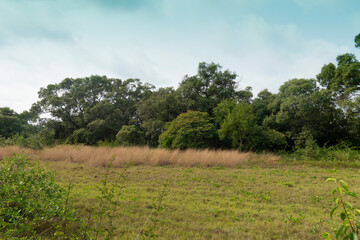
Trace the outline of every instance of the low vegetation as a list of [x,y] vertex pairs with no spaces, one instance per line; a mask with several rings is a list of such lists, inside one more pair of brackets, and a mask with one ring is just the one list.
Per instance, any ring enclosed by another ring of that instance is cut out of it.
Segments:
[[[49,213],[50,220],[58,227],[56,231],[48,231],[39,236],[44,239],[53,238],[64,239],[64,236],[75,239],[161,239],[318,239],[322,236],[334,238],[338,231],[351,234],[341,227],[342,211],[340,207],[333,213],[334,204],[332,192],[334,185],[324,182],[330,177],[343,179],[351,188],[351,193],[360,193],[359,169],[355,168],[326,168],[293,162],[289,164],[272,155],[255,161],[255,155],[229,168],[221,164],[196,164],[196,166],[183,164],[159,164],[159,162],[137,162],[136,166],[117,160],[117,156],[107,158],[109,154],[120,153],[125,154],[125,148],[97,148],[74,146],[62,146],[54,149],[35,150],[12,148],[1,148],[1,153],[6,155],[5,151],[23,151],[34,159],[29,162],[20,156],[18,161],[52,171],[56,171],[56,182],[62,190],[60,205],[68,209],[68,213],[75,211],[75,215],[67,214],[65,220],[58,217],[57,213]],[[86,157],[100,158],[101,153],[104,158],[100,165],[86,161]],[[127,148],[129,152],[146,151],[152,149]],[[193,154],[208,154],[213,153],[208,151],[194,151]],[[33,237],[40,232],[27,232]],[[356,210],[357,203],[349,200]],[[70,195],[63,189],[71,189]],[[65,231],[61,228],[66,221]],[[36,164],[36,158],[43,159]],[[0,162],[9,162],[9,158]],[[68,203],[63,203],[66,198]]]
[[63,235],[68,221],[74,219],[74,212],[68,208],[66,191],[59,186],[55,181],[55,176],[53,172],[47,172],[37,164],[32,163],[23,155],[14,155],[16,156],[4,158],[0,163],[0,237],[3,239],[24,239],[30,236],[59,236]]
[[235,150],[193,150],[189,149],[184,151],[179,150],[153,149],[146,147],[98,147],[84,146],[65,145],[52,148],[45,148],[41,150],[37,150],[26,148],[21,148],[14,146],[0,147],[0,158],[10,155],[14,152],[19,153],[24,152],[29,158],[37,160],[63,161],[80,163],[84,163],[94,167],[107,166],[108,160],[115,156],[115,160],[111,163],[115,167],[123,166],[128,164],[137,165],[175,165],[188,167],[195,166],[212,166],[235,167],[256,162],[267,165],[275,164],[280,157],[271,153],[258,154],[249,152],[241,153]]

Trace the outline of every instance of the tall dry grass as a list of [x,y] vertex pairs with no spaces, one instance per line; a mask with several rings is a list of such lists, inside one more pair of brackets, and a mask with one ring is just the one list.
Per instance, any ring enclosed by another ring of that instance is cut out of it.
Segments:
[[153,149],[146,147],[114,147],[116,148],[104,147],[76,146],[71,145],[63,145],[51,148],[45,148],[41,150],[24,149],[13,146],[0,147],[0,159],[15,153],[23,153],[28,157],[35,160],[54,161],[67,161],[81,163],[85,163],[92,167],[105,166],[114,155],[113,167],[122,166],[126,164],[162,165],[197,166],[214,166],[235,167],[251,163],[270,165],[274,165],[279,160],[278,156],[271,154],[259,154],[248,152],[242,153],[235,150],[194,150],[192,149],[183,151],[177,150]]

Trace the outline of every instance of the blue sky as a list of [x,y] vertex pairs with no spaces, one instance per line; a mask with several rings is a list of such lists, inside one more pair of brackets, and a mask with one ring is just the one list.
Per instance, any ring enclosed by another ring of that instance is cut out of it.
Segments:
[[360,31],[360,1],[356,0],[156,0],[64,0],[57,1],[38,0],[0,0],[0,107],[7,106],[19,112],[29,109],[32,103],[37,101],[37,93],[40,88],[60,81],[67,77],[82,77],[98,74],[121,79],[140,78],[142,82],[148,82],[158,87],[172,86],[177,87],[183,76],[196,74],[198,62],[214,62],[238,74],[239,88],[251,86],[255,94],[261,90],[266,88],[275,93],[281,84],[292,78],[314,78],[324,64],[335,61],[337,55],[348,52],[360,56],[360,49],[355,49],[353,39]]

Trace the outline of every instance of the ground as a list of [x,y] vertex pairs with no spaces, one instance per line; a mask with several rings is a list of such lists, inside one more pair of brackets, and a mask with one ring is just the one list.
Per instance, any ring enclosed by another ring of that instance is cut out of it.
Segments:
[[[120,181],[122,188],[117,193],[116,199],[119,204],[117,208],[115,221],[116,229],[116,239],[144,239],[148,236],[160,239],[320,239],[323,232],[333,233],[332,228],[340,225],[339,217],[330,218],[329,213],[334,204],[331,192],[335,184],[325,182],[328,177],[342,177],[349,185],[353,192],[360,193],[360,186],[359,169],[344,168],[336,169],[318,167],[305,164],[290,164],[282,163],[273,166],[245,165],[238,168],[211,167],[155,166],[147,166],[143,165],[131,166],[125,171],[125,180]],[[88,210],[95,206],[99,195],[99,191],[107,169],[103,167],[91,167],[87,164],[83,163],[59,162],[49,161],[41,163],[51,170],[56,170],[58,182],[65,187],[71,182],[74,187],[72,191],[75,205],[84,210],[80,214],[86,216]],[[117,181],[124,170],[122,167],[110,168],[108,186]],[[166,193],[161,197],[162,192]]]

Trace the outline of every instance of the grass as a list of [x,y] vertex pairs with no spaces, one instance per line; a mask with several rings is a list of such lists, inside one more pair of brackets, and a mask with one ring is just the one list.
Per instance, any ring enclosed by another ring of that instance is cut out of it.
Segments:
[[[324,183],[327,177],[337,177],[345,175],[348,183],[354,186],[354,191],[360,193],[359,171],[354,169],[322,169],[317,167],[303,166],[283,166],[274,168],[270,167],[246,166],[240,169],[226,168],[209,168],[197,167],[187,168],[175,166],[140,166],[130,167],[127,172],[125,185],[120,196],[118,211],[116,218],[116,236],[120,239],[134,239],[153,210],[164,183],[168,184],[161,209],[158,215],[157,234],[159,239],[319,239],[323,231],[332,232],[330,227],[338,225],[338,220],[329,218],[329,210],[333,205],[330,193],[331,185]],[[74,192],[79,195],[75,198],[77,207],[85,210],[94,204],[98,192],[96,190],[100,185],[105,169],[101,168],[91,168],[83,164],[60,162],[48,162],[48,167],[57,171],[60,183],[65,186],[70,182],[74,183]],[[118,175],[122,172],[122,168],[115,168],[110,171],[109,181],[114,182]]]
[[[355,193],[360,193],[359,169],[349,168],[334,168],[294,164],[288,165],[273,159],[275,156],[258,160],[247,158],[240,154],[243,158],[228,158],[237,163],[225,164],[225,159],[217,161],[215,158],[205,164],[203,160],[193,164],[179,160],[164,164],[158,160],[137,161],[130,160],[138,164],[127,169],[124,185],[119,194],[117,211],[114,219],[115,231],[115,239],[147,239],[146,235],[161,239],[320,239],[323,232],[332,232],[332,227],[339,225],[338,218],[330,219],[329,212],[333,205],[331,193],[332,185],[324,182],[329,177],[343,177]],[[32,155],[33,159],[39,158],[55,160],[40,162],[48,168],[56,171],[58,182],[65,187],[72,182],[75,203],[81,215],[87,216],[87,211],[95,205],[106,169],[103,165],[117,149],[91,148],[83,147],[91,160],[87,160],[76,147],[65,146],[57,149],[51,154],[51,149],[45,149],[43,153],[36,150]],[[114,184],[124,169],[123,165],[126,161],[116,158],[118,167],[109,169],[108,182]],[[190,158],[192,152],[198,156],[214,153],[210,151],[189,151],[185,156]],[[155,219],[152,215],[158,206],[159,198],[163,191],[165,183],[167,185]],[[103,158],[97,155],[100,149],[103,154]],[[131,155],[125,151],[124,155],[130,159]],[[145,149],[131,148],[140,151]],[[64,156],[61,161],[61,150]],[[184,153],[174,152],[179,155]]]
[[235,150],[187,150],[183,151],[177,150],[173,151],[162,149],[151,149],[147,147],[101,147],[79,146],[62,145],[52,148],[45,148],[41,150],[26,149],[13,146],[0,147],[0,159],[12,154],[13,152],[18,153],[24,152],[27,157],[32,159],[56,161],[67,161],[81,163],[85,163],[93,167],[106,166],[109,160],[114,156],[113,167],[123,166],[127,164],[138,165],[174,165],[191,167],[194,166],[213,166],[236,167],[242,165],[256,162],[267,165],[274,165],[280,157],[273,154],[257,154],[248,152],[242,153]]

